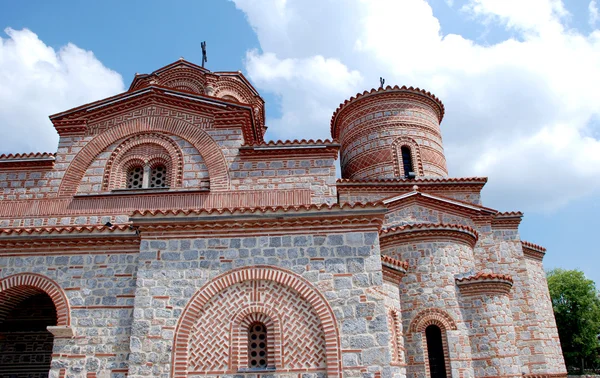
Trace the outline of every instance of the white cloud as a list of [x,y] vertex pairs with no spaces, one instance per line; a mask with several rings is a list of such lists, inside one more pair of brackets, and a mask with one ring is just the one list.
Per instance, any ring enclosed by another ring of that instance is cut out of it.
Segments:
[[600,13],[597,4],[596,0],[591,0],[588,6],[589,14],[589,24],[593,29],[596,25],[600,17]]
[[[452,176],[484,175],[491,177],[486,189],[487,204],[505,209],[555,209],[580,196],[600,193],[600,143],[598,139],[600,114],[600,30],[584,35],[562,25],[570,16],[561,0],[467,0],[461,12],[483,23],[493,23],[512,31],[517,36],[488,46],[455,34],[442,34],[440,24],[426,0],[347,1],[342,8],[337,1],[313,0],[291,0],[260,4],[247,0],[235,0],[237,7],[244,11],[257,34],[263,53],[252,51],[247,55],[247,68],[251,79],[263,91],[273,92],[280,96],[282,116],[269,120],[270,136],[277,138],[294,138],[329,137],[329,119],[340,102],[360,91],[378,86],[378,76],[386,77],[386,84],[404,84],[422,87],[435,93],[446,104],[446,117],[442,126],[449,169]],[[437,11],[458,11],[445,7]]]
[[90,51],[86,51],[70,43],[56,51],[40,40],[36,34],[27,29],[17,30],[6,28],[7,39],[0,38],[0,132],[2,136],[0,152],[5,153],[11,152],[56,151],[58,137],[48,117],[49,115],[113,95],[124,90],[123,80],[119,74],[103,66]]

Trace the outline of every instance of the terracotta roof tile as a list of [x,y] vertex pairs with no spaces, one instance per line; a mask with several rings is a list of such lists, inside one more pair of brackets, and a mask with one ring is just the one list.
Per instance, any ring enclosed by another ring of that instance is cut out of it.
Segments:
[[399,178],[377,179],[366,179],[362,180],[350,179],[338,179],[336,183],[347,184],[367,184],[390,183],[411,183],[415,184],[424,183],[458,183],[469,182],[486,183],[488,179],[485,177],[478,177],[456,178],[446,178],[442,177],[438,178],[420,178],[418,177],[413,179]]
[[387,264],[391,265],[396,268],[401,268],[399,269],[407,270],[409,266],[408,262],[398,260],[389,256],[385,255],[381,255],[381,260],[383,264]]
[[283,140],[271,141],[260,144],[256,144],[250,145],[254,147],[271,146],[286,146],[307,145],[319,145],[338,144],[338,142],[334,140],[324,139],[326,140],[316,139],[318,140],[308,139],[310,140],[303,139],[299,140],[295,139],[293,140],[289,140],[281,141]]
[[219,208],[207,209],[180,209],[158,210],[137,210],[132,213],[132,216],[145,216],[168,215],[188,215],[192,214],[196,215],[239,214],[258,214],[282,212],[286,213],[291,212],[317,210],[332,210],[336,209],[343,210],[362,209],[369,208],[385,210],[385,208],[381,202],[371,202],[367,203],[343,204],[342,205],[336,204],[329,205],[327,204],[312,204],[304,205],[282,206],[250,207]]
[[476,237],[478,235],[476,230],[471,227],[462,225],[454,224],[432,223],[420,223],[416,224],[412,224],[394,227],[383,229],[380,232],[381,235],[390,234],[401,231],[422,230],[438,230],[442,229],[451,230],[456,230],[466,232],[471,234]]
[[121,224],[119,225],[114,225],[110,227],[103,225],[93,225],[71,226],[58,226],[36,227],[10,228],[6,228],[0,229],[0,236],[29,235],[49,234],[56,235],[74,234],[83,233],[97,233],[121,231],[129,230],[131,225]]
[[29,153],[17,153],[1,154],[0,159],[5,160],[12,160],[33,159],[50,159],[55,158],[56,154],[47,152],[31,152]]
[[508,282],[513,283],[513,279],[510,275],[504,274],[490,273],[478,272],[476,274],[464,277],[457,278],[456,281],[461,283],[481,281],[504,281]]
[[529,242],[525,241],[521,241],[522,246],[536,251],[538,252],[545,253],[547,249],[539,245]]
[[508,212],[498,212],[496,215],[496,217],[512,217],[517,216],[522,217],[524,214],[522,212],[518,211],[512,211]]

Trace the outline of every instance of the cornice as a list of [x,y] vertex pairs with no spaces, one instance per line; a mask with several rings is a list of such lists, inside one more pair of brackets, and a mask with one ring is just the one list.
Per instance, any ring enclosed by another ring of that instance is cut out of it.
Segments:
[[496,210],[467,202],[438,195],[434,195],[420,192],[416,189],[411,192],[389,197],[381,200],[391,212],[409,206],[416,204],[425,205],[440,211],[468,217],[474,219],[481,219],[481,217],[490,218],[499,212]]
[[[91,103],[60,113],[49,116],[59,135],[85,134],[88,130],[88,125],[106,117],[111,117],[120,112],[124,112],[137,107],[154,103],[172,106],[201,113],[206,117],[214,119],[217,126],[232,124],[242,126],[245,140],[251,143],[263,143],[262,130],[258,130],[262,126],[255,126],[252,105],[224,100],[220,98],[154,85],[131,92],[125,92],[109,98]],[[227,114],[233,109],[238,109],[237,115],[233,110],[234,115]]]
[[451,224],[445,224],[421,223],[383,229],[380,232],[380,241],[382,248],[406,243],[427,241],[428,242],[437,242],[450,240],[465,244],[473,248],[478,240],[478,233],[472,228],[467,226]]
[[374,89],[360,93],[358,93],[340,104],[336,110],[335,110],[331,119],[331,134],[334,138],[338,138],[337,122],[337,118],[343,111],[359,101],[372,96],[395,93],[400,93],[412,96],[419,97],[429,103],[437,114],[440,123],[444,115],[445,109],[443,104],[436,96],[429,92],[418,88],[404,86],[400,87],[396,85],[395,87],[388,86],[384,88]]
[[473,177],[475,178],[420,178],[410,179],[396,178],[373,180],[360,180],[338,179],[336,185],[338,192],[349,193],[390,193],[407,192],[412,191],[415,184],[424,192],[433,191],[445,191],[449,190],[464,191],[480,192],[487,181],[487,178]]
[[0,170],[18,170],[41,169],[53,169],[56,155],[57,154],[44,152],[43,153],[39,152],[26,153],[4,154],[0,155]]
[[402,278],[408,269],[408,263],[396,259],[386,255],[381,255],[382,268],[384,281],[386,280],[397,285],[400,284]]
[[524,255],[529,258],[540,261],[542,261],[544,257],[546,252],[546,248],[526,241],[521,241],[521,243]]
[[245,235],[253,234],[258,235],[267,233],[271,235],[276,234],[305,233],[309,230],[319,230],[335,232],[346,232],[350,230],[379,230],[383,221],[385,210],[382,204],[360,204],[353,206],[348,205],[342,206],[336,205],[316,205],[288,206],[253,208],[236,208],[196,210],[136,211],[132,214],[130,219],[135,226],[139,226],[144,235],[167,235],[171,237],[182,237],[182,235],[222,235],[239,234],[241,229]]
[[324,156],[336,159],[338,155],[340,144],[336,142],[328,140],[303,140],[269,141],[268,143],[245,145],[239,148],[240,155],[250,157],[255,156],[263,158],[267,157],[271,157],[275,158],[279,157],[300,156]]
[[500,212],[496,214],[492,220],[491,224],[492,228],[499,229],[518,229],[519,226],[522,220],[523,214],[522,212],[515,211],[511,212]]
[[510,275],[479,272],[479,273],[458,277],[455,280],[457,285],[460,289],[461,294],[466,296],[485,295],[508,295],[513,285],[513,280]]
[[41,253],[45,254],[66,253],[86,253],[92,251],[106,253],[109,249],[110,253],[130,253],[139,251],[139,233],[131,225],[122,225],[106,226],[96,225],[74,226],[37,227],[29,228],[8,228],[0,229],[0,255],[7,255]]

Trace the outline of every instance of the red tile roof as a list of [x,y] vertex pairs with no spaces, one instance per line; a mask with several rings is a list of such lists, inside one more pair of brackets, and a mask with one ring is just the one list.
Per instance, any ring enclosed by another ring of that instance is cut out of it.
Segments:
[[469,276],[458,278],[455,281],[463,283],[469,282],[484,281],[504,281],[508,282],[513,283],[513,280],[511,276],[506,274],[487,273],[481,272],[476,273],[476,274]]

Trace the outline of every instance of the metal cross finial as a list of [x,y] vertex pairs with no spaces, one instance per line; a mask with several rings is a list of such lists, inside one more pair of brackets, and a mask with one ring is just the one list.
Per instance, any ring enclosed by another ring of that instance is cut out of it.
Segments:
[[383,88],[384,87],[385,79],[381,77],[380,78],[380,88]]
[[202,67],[204,68],[205,61],[206,63],[207,61],[206,45],[206,41],[202,41],[204,42],[201,42],[202,54]]

